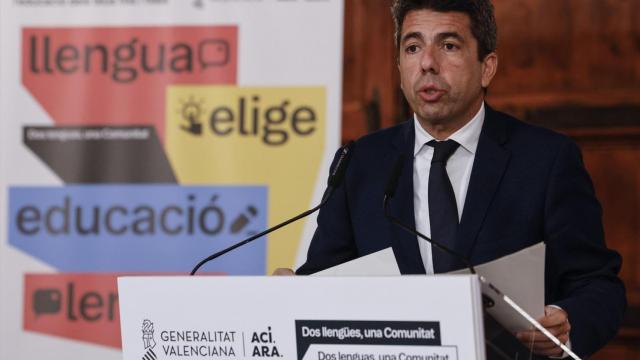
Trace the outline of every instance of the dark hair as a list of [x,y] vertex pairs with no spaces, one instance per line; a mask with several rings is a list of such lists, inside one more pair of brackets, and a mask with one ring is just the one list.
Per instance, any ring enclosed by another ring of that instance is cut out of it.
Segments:
[[397,50],[400,48],[400,44],[402,28],[405,16],[411,11],[425,9],[441,12],[460,12],[469,16],[470,20],[471,31],[478,43],[478,57],[481,62],[487,55],[496,50],[497,44],[497,27],[494,14],[494,8],[490,0],[395,0],[391,9],[395,25],[395,38]]

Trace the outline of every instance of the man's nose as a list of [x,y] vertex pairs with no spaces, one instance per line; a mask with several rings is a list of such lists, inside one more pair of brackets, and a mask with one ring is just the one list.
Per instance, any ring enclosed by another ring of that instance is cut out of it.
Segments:
[[439,74],[439,65],[438,52],[436,47],[432,45],[429,46],[425,46],[424,50],[421,55],[422,55],[420,61],[421,69],[423,73],[428,73]]

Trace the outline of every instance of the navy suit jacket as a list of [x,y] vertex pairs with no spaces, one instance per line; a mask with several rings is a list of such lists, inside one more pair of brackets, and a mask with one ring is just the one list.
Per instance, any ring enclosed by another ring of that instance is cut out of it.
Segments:
[[[569,138],[546,129],[532,126],[486,106],[485,120],[478,145],[454,250],[468,257],[473,264],[480,264],[517,251],[541,241],[546,242],[545,303],[559,305],[569,314],[572,350],[581,356],[587,356],[606,344],[618,331],[626,306],[624,286],[617,276],[622,260],[617,253],[606,248],[601,217],[601,207],[595,196],[591,180],[583,165],[579,148]],[[416,237],[389,222],[384,215],[382,205],[384,190],[393,165],[400,153],[406,158],[396,193],[390,204],[390,212],[410,226],[415,226],[413,199],[414,124],[412,120],[364,137],[356,142],[345,179],[318,216],[318,227],[311,242],[306,263],[297,270],[297,274],[309,274],[391,246],[403,274],[425,274]],[[451,269],[464,267],[461,262],[451,258]]]

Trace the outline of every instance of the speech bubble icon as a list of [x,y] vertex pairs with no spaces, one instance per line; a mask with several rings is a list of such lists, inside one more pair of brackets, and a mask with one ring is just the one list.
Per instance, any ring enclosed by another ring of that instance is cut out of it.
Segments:
[[50,288],[48,289],[39,289],[34,292],[33,297],[33,309],[37,317],[41,314],[54,314],[59,312],[61,307],[61,302],[62,296],[61,292],[57,289]]
[[209,67],[225,66],[230,61],[230,46],[228,41],[223,39],[204,39],[199,42],[198,49],[198,58],[202,71]]

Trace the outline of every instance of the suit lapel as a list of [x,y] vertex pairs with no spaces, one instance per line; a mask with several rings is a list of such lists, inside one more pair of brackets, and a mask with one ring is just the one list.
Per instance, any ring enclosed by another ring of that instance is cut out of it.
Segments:
[[509,160],[510,152],[502,146],[507,140],[507,128],[503,118],[488,106],[486,106],[486,114],[476,153],[464,206],[462,217],[456,240],[455,250],[469,258],[477,238],[478,233],[501,181]]
[[[407,121],[394,138],[392,144],[395,149],[387,160],[389,172],[391,168],[400,154],[404,155],[404,164],[395,196],[390,201],[390,212],[404,223],[413,228],[415,228],[413,185],[414,142],[415,142],[414,121]],[[415,236],[397,226],[392,224],[392,237],[391,241],[396,257],[400,260],[399,263],[402,273],[407,274],[425,274],[424,266],[421,258],[417,240]]]

